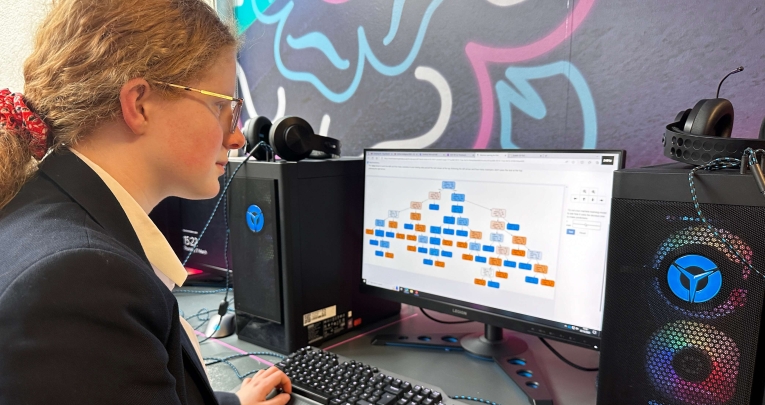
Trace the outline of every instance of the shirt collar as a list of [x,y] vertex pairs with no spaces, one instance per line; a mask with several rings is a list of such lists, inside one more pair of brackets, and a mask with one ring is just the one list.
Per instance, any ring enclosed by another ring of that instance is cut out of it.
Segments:
[[147,214],[129,193],[110,175],[98,165],[74,149],[70,149],[73,153],[89,166],[104,182],[113,194],[123,209],[134,230],[149,261],[158,277],[171,289],[176,285],[181,286],[186,280],[187,272],[169,244],[165,238]]

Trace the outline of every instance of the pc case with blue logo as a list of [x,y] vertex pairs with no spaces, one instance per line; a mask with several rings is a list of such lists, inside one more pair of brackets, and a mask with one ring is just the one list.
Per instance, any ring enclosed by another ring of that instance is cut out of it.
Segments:
[[[317,345],[349,330],[400,313],[400,304],[361,294],[356,280],[360,279],[363,232],[363,160],[356,158],[342,159],[264,162],[250,160],[242,167],[232,181],[229,192],[229,215],[237,333],[240,339],[283,353],[289,353],[307,345]],[[243,158],[232,158],[228,168],[231,173]]]
[[765,290],[765,198],[759,193],[752,174],[741,174],[736,170],[700,171],[694,176],[696,191],[705,223],[693,205],[688,178],[691,167],[679,163],[648,168],[619,170],[615,174],[607,270],[598,394],[598,405],[746,405],[763,403],[765,357],[763,347],[763,294]]

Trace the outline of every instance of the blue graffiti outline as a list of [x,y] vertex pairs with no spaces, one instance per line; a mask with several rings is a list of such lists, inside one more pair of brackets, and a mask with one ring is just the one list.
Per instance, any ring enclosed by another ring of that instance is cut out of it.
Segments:
[[547,113],[546,106],[537,93],[528,82],[532,79],[545,78],[560,74],[569,79],[580,101],[583,117],[584,130],[583,149],[595,149],[597,142],[597,117],[594,100],[586,81],[580,71],[571,63],[567,61],[560,61],[546,65],[534,67],[508,67],[505,74],[513,86],[503,81],[496,82],[495,89],[497,93],[500,112],[501,122],[500,136],[502,149],[516,149],[520,148],[512,141],[512,117],[511,110],[513,105],[523,112],[535,119],[543,119]]
[[386,46],[390,44],[395,37],[398,29],[403,11],[404,4],[406,0],[395,0],[392,11],[391,19],[391,23],[388,34],[386,36],[383,40],[383,44]]
[[[287,69],[282,60],[279,47],[283,33],[284,26],[294,6],[292,1],[286,4],[284,8],[272,15],[265,15],[254,6],[253,11],[256,15],[257,20],[268,25],[277,24],[274,45],[274,57],[277,68],[282,75],[289,80],[307,82],[311,84],[325,97],[329,100],[336,103],[343,103],[353,96],[360,83],[366,60],[376,70],[380,73],[387,76],[396,76],[407,70],[411,65],[419,52],[432,15],[443,0],[432,0],[426,11],[420,24],[416,38],[408,56],[398,65],[390,66],[383,64],[374,54],[365,35],[364,27],[358,26],[359,57],[354,78],[349,87],[344,91],[338,93],[331,90],[314,74],[307,72],[297,72]],[[324,43],[320,41],[309,45],[318,49],[332,43],[328,41]],[[333,51],[323,48],[323,54],[327,55]],[[319,38],[317,35],[309,38]],[[308,44],[304,42],[304,47]],[[308,34],[302,38],[308,37]]]
[[315,48],[322,52],[337,69],[346,70],[351,63],[346,59],[341,58],[335,49],[328,37],[322,33],[316,32],[312,32],[298,38],[294,38],[290,35],[287,36],[287,42],[290,47],[297,50],[311,48]]

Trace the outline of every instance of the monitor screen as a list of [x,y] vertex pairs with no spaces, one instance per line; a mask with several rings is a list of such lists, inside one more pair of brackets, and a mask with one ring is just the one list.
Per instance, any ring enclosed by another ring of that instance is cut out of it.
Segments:
[[601,329],[613,172],[623,166],[623,151],[423,150],[365,150],[364,236],[361,290],[391,299],[503,327],[597,348]]

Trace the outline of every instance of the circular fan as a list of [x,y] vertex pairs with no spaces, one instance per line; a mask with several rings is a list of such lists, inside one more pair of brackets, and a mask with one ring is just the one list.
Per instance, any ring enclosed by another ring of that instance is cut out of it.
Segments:
[[[694,226],[678,231],[663,242],[657,252],[654,258],[654,268],[659,269],[666,256],[670,253],[684,246],[693,244],[707,246],[715,249],[726,256],[730,261],[742,266],[742,275],[743,279],[747,279],[750,273],[749,269],[727,245],[723,242],[709,229],[705,226]],[[717,228],[717,232],[736,248],[741,255],[750,263],[752,258],[752,249],[737,236],[726,230]]]
[[666,325],[652,335],[647,346],[646,359],[646,370],[650,380],[656,389],[669,397],[691,405],[713,405],[724,404],[734,396],[739,366],[739,350],[733,340],[712,326],[692,321],[682,320]]

